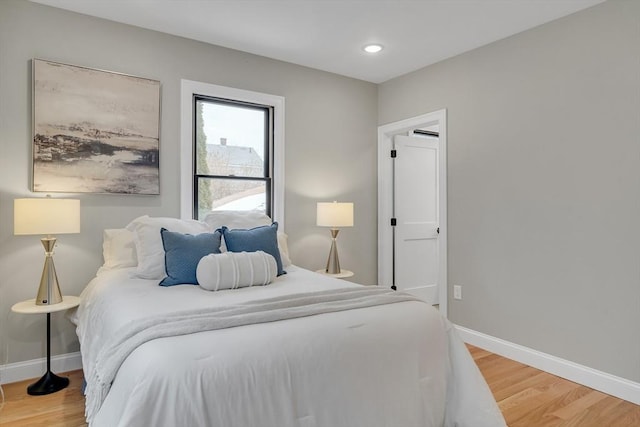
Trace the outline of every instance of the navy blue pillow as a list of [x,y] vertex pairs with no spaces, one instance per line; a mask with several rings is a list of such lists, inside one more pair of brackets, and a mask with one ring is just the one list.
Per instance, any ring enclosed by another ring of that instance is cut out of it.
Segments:
[[231,252],[250,252],[263,251],[271,255],[275,258],[278,272],[278,276],[286,273],[283,268],[277,241],[278,222],[275,222],[271,225],[258,227],[251,229],[228,229],[225,225],[220,229],[224,237],[227,249]]
[[203,257],[212,253],[220,253],[221,235],[219,231],[212,233],[205,233],[194,235],[168,231],[168,230],[162,227],[161,232],[162,240],[165,252],[165,268],[167,276],[159,283],[162,286],[171,286],[181,284],[192,284],[197,285],[196,270],[198,263]]

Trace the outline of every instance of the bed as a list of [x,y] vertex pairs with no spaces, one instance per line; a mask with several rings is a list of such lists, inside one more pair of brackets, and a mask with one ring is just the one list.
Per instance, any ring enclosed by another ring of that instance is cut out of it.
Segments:
[[[487,385],[451,324],[429,305],[408,295],[373,286],[362,286],[332,278],[291,265],[280,233],[278,249],[285,273],[273,278],[267,286],[249,286],[211,291],[192,284],[159,287],[159,279],[143,278],[138,274],[145,255],[135,229],[105,231],[105,264],[81,294],[81,303],[72,319],[77,325],[86,382],[87,421],[92,426],[322,427],[431,426],[490,427],[506,425]],[[227,217],[202,225],[210,232],[223,223],[233,223]],[[168,226],[179,229],[173,219]]]

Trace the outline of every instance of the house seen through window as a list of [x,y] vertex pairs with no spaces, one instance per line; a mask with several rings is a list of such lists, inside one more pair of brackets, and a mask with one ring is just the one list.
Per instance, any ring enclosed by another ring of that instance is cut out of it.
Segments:
[[194,211],[196,218],[202,219],[210,210],[259,210],[271,216],[272,196],[272,175],[273,107],[224,99],[200,96],[194,96],[195,119],[194,128]]

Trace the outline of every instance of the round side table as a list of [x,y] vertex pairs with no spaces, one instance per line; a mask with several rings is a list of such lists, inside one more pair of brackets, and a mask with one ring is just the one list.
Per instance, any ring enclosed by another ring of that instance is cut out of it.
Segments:
[[57,304],[45,305],[36,305],[34,299],[24,301],[14,304],[11,309],[14,313],[31,314],[42,314],[46,313],[47,317],[47,371],[38,381],[28,386],[27,391],[29,395],[44,395],[56,392],[68,386],[69,382],[69,378],[60,377],[53,373],[50,368],[51,357],[50,352],[50,317],[51,313],[62,311],[78,306],[80,303],[80,298],[76,296],[63,296],[63,301]]
[[340,279],[347,278],[354,276],[353,272],[349,270],[341,269],[340,273],[335,274],[327,273],[325,269],[320,269],[322,270],[316,270],[316,273],[324,274],[324,275]]

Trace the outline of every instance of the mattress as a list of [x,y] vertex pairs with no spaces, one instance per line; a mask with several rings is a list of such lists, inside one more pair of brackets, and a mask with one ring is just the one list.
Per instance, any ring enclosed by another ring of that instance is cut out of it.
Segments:
[[[420,301],[406,301],[152,339],[136,347],[119,366],[106,396],[90,419],[90,426],[110,426],[307,427],[356,427],[505,426],[504,420],[486,384],[468,352],[450,324],[436,309]],[[91,383],[92,374],[104,355],[106,342],[134,325],[152,319],[190,310],[222,309],[247,303],[299,294],[360,287],[354,284],[292,266],[269,285],[211,292],[194,285],[159,287],[157,281],[131,278],[132,268],[101,269],[84,291],[75,317],[88,389],[96,385]]]

